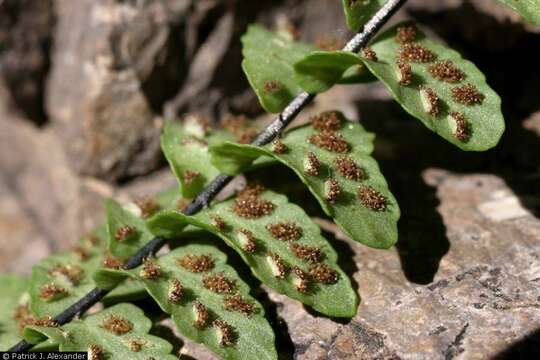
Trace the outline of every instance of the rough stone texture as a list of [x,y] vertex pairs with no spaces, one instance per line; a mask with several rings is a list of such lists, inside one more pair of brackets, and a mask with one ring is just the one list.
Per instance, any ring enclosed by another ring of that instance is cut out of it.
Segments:
[[[349,321],[322,317],[298,303],[259,285],[244,265],[237,265],[242,276],[254,286],[254,293],[264,305],[277,337],[277,344],[284,359],[440,359],[539,358],[540,346],[540,232],[538,182],[540,78],[536,57],[519,56],[540,40],[535,28],[523,24],[497,2],[450,0],[435,2],[412,0],[394,21],[412,16],[425,28],[462,51],[485,71],[490,83],[504,100],[508,129],[498,148],[485,153],[461,153],[403,113],[380,84],[338,87],[319,97],[314,107],[306,110],[300,121],[321,110],[338,108],[377,134],[376,156],[402,208],[399,245],[387,251],[369,249],[344,238],[328,220],[317,220],[340,254],[341,265],[353,279],[363,300],[355,318]],[[157,137],[162,106],[177,95],[184,99],[174,111],[205,110],[214,117],[229,111],[259,114],[260,109],[239,74],[238,37],[246,23],[256,18],[271,26],[297,25],[304,39],[311,41],[328,32],[339,41],[347,39],[337,0],[311,0],[309,8],[299,1],[284,2],[261,11],[259,7],[213,1],[199,1],[187,11],[183,0],[146,1],[56,0],[57,24],[52,73],[45,93],[51,120],[41,128],[33,127],[8,80],[0,83],[0,271],[30,272],[31,265],[52,251],[66,249],[80,236],[103,220],[102,199],[112,196],[123,202],[176,184],[167,168],[115,184],[80,175],[80,171],[110,180],[124,179],[150,171],[157,166]],[[199,359],[217,359],[208,350],[183,338],[177,345],[183,354]],[[300,185],[283,189],[297,203],[311,198]],[[315,217],[321,217],[318,205],[306,201],[304,208]],[[220,49],[203,44],[228,40],[230,44]],[[509,76],[507,69],[523,69],[527,76]],[[209,61],[202,55],[209,47],[214,50],[209,56],[223,57]],[[242,263],[237,256],[225,248],[233,265]],[[21,82],[36,80],[35,75],[21,75]],[[2,36],[15,34],[0,27]],[[161,93],[155,93],[156,85],[164,85]]]
[[[171,81],[180,79],[181,63],[181,54],[167,51],[167,42],[178,40],[170,34],[171,23],[185,13],[189,1],[176,2],[176,7],[171,10],[164,1],[146,2],[119,2],[108,0],[89,0],[69,1],[60,0],[56,3],[59,20],[56,32],[52,71],[48,82],[47,109],[56,130],[64,141],[70,162],[78,172],[113,180],[147,173],[159,164],[158,117],[152,109],[152,101],[160,101],[160,97],[167,96],[167,83],[163,81],[168,75]],[[161,75],[155,75],[158,69]]]
[[38,124],[46,123],[46,116],[43,101],[45,77],[49,68],[49,52],[51,44],[54,21],[54,15],[52,7],[52,0],[2,0],[0,4],[0,75],[5,81],[5,85],[12,95],[13,99],[27,118]]

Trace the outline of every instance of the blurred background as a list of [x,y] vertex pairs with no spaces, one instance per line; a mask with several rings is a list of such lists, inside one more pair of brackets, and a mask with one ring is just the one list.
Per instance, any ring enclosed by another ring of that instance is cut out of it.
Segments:
[[[325,219],[317,219],[342,255],[340,261],[353,278],[363,300],[358,314],[350,323],[324,318],[267,289],[269,316],[278,332],[278,345],[284,358],[312,359],[463,358],[517,358],[540,353],[540,191],[540,61],[536,53],[540,45],[540,29],[526,24],[513,12],[494,0],[411,0],[391,22],[413,18],[424,31],[455,48],[484,71],[491,86],[502,96],[507,128],[499,147],[484,153],[463,153],[432,133],[398,107],[380,84],[338,86],[320,96],[308,112],[339,109],[377,134],[376,155],[402,210],[399,244],[390,251],[373,250],[349,241]],[[266,118],[241,70],[240,36],[251,22],[259,22],[270,28],[296,29],[301,39],[326,49],[340,48],[351,35],[344,25],[340,0],[241,1],[195,0],[0,0],[0,271],[29,273],[33,264],[51,252],[68,249],[80,236],[103,221],[102,199],[112,196],[123,201],[176,185],[159,149],[159,136],[162,120],[197,112],[217,122],[227,114],[243,114],[255,120]],[[213,359],[211,354],[187,340],[182,352],[198,359]]]

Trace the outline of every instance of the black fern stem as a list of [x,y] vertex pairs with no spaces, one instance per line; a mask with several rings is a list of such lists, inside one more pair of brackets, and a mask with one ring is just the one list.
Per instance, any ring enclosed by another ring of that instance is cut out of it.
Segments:
[[[315,97],[315,95],[304,92],[294,98],[270,125],[258,135],[252,144],[259,146],[267,144],[275,139]],[[370,20],[364,27],[363,31],[354,36],[342,50],[346,51],[357,52],[362,48],[366,46],[369,41],[391,17],[407,0],[389,0]],[[192,215],[209,205],[218,193],[232,180],[232,176],[222,174],[215,177],[182,212],[187,215]],[[54,318],[58,325],[62,325],[81,315],[105,296],[111,290],[95,288],[74,304]],[[125,263],[124,269],[131,269],[140,265],[143,259],[154,254],[167,243],[170,239],[156,237],[142,248]],[[33,346],[23,340],[7,351],[14,352],[21,352],[30,350]]]

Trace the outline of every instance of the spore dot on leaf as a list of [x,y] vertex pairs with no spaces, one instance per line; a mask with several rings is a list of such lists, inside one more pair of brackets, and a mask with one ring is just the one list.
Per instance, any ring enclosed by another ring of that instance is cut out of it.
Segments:
[[298,291],[302,293],[306,293],[308,289],[309,283],[308,278],[306,273],[298,267],[296,267],[296,266],[292,268],[292,277],[293,283]]
[[462,112],[452,111],[449,116],[451,123],[454,128],[453,133],[456,138],[461,141],[464,142],[468,141],[470,134],[470,126]]
[[333,51],[340,50],[344,45],[343,41],[342,41],[337,38],[333,36],[330,36],[326,34],[321,34],[323,35],[317,35],[315,38],[314,44],[317,48],[328,51]]
[[365,171],[350,157],[346,156],[347,157],[338,156],[334,161],[335,166],[338,173],[345,178],[350,180],[359,181],[363,180],[367,178]]
[[200,330],[204,329],[208,324],[210,317],[210,315],[207,308],[203,304],[198,301],[194,301],[193,305],[194,307],[195,319],[194,317],[193,326],[196,328]]
[[133,324],[128,320],[118,315],[113,314],[109,314],[102,322],[101,327],[112,333],[116,335],[120,335],[125,334],[129,332],[133,329]]
[[325,181],[324,186],[324,194],[325,198],[329,203],[334,204],[341,193],[341,187],[337,181],[334,179],[330,178]]
[[236,141],[240,144],[249,144],[253,142],[258,134],[257,130],[252,128],[248,128],[243,131],[237,136]]
[[419,86],[420,95],[422,103],[424,109],[429,115],[436,116],[440,113],[440,109],[439,98],[437,94],[430,88],[426,86],[423,85]]
[[231,293],[235,289],[236,285],[234,280],[227,278],[223,272],[218,272],[220,273],[210,274],[204,276],[202,281],[204,287],[216,293],[221,294]]
[[178,259],[179,265],[191,272],[196,273],[205,272],[211,270],[214,266],[214,261],[211,255],[194,255],[190,254],[182,257]]
[[233,203],[231,210],[238,216],[249,219],[259,218],[271,214],[275,206],[273,203],[267,200],[260,198],[260,195],[264,190],[263,186],[257,185],[255,186],[249,186],[238,194]]
[[91,255],[89,250],[87,247],[80,245],[75,245],[72,250],[73,252],[81,262],[88,260]]
[[377,62],[378,60],[378,58],[375,52],[371,48],[367,47],[366,46],[363,50],[363,55],[366,59],[370,61]]
[[283,85],[280,81],[276,80],[265,80],[263,86],[264,91],[271,94],[274,93],[281,91],[283,89]]
[[54,301],[65,297],[68,295],[68,291],[64,288],[53,283],[49,283],[44,285],[40,287],[39,293],[39,297],[45,301],[49,302],[50,301]]
[[272,152],[276,154],[283,154],[287,152],[287,146],[283,143],[281,139],[278,138],[272,142]]
[[142,350],[143,347],[146,343],[146,341],[139,339],[129,339],[128,342],[128,346],[130,350],[134,352],[138,352]]
[[236,116],[232,115],[227,115],[227,116],[223,118],[221,122],[224,128],[228,131],[237,136],[248,127],[248,119],[243,115]]
[[406,86],[411,85],[413,77],[412,68],[410,64],[406,62],[402,61],[397,61],[396,66],[397,64],[397,68],[396,72],[399,85]]
[[331,268],[326,264],[322,263],[318,263],[312,265],[309,270],[310,276],[316,281],[326,284],[335,284],[338,280],[338,275],[336,271]]
[[141,211],[141,216],[145,219],[150,217],[156,213],[160,208],[159,204],[152,198],[150,197],[141,197],[136,199],[135,199],[134,203],[138,206]]
[[237,238],[243,250],[249,253],[253,253],[256,249],[256,245],[255,238],[252,232],[246,229],[239,229],[237,232]]
[[234,332],[231,326],[226,322],[220,319],[217,319],[213,321],[213,326],[217,328],[217,331],[219,340],[219,344],[223,347],[228,346],[232,346],[234,343],[235,337]]
[[226,226],[226,224],[222,217],[221,217],[217,215],[213,215],[211,218],[211,225],[215,227],[218,231],[222,231],[225,230]]
[[82,270],[79,266],[70,264],[62,265],[58,264],[49,270],[49,274],[53,276],[58,276],[62,277],[66,279],[73,285],[78,285],[80,281],[82,274]]
[[20,319],[18,325],[19,331],[22,332],[25,326],[34,326],[53,327],[57,327],[60,325],[51,317],[53,316],[48,315],[38,319],[34,318],[30,313],[29,315],[25,317]]
[[255,307],[253,303],[246,300],[239,294],[234,294],[234,295],[226,297],[224,301],[224,308],[229,311],[234,311],[239,312],[249,317],[249,316],[253,314]]
[[387,209],[388,203],[386,198],[379,192],[370,186],[360,186],[357,191],[358,197],[363,206],[374,211],[383,211]]
[[290,246],[291,250],[295,256],[303,260],[313,263],[319,262],[322,257],[322,252],[319,247],[303,245],[304,244],[291,244]]
[[470,105],[481,104],[485,97],[474,85],[470,84],[465,84],[465,85],[457,87],[452,88],[452,96],[453,100],[459,103],[466,105]]
[[103,360],[104,358],[104,353],[103,349],[99,346],[95,344],[90,344],[87,349],[88,357],[89,360]]
[[312,117],[310,120],[313,128],[318,131],[336,131],[340,129],[342,125],[342,121],[338,112],[334,111],[327,111]]
[[455,83],[464,80],[465,76],[464,72],[459,69],[451,60],[441,60],[443,61],[438,61],[434,64],[429,66],[428,69],[429,73],[435,78],[439,80],[451,83]]
[[313,176],[317,176],[319,174],[321,165],[320,162],[316,156],[313,152],[308,152],[304,160],[304,173],[307,175]]
[[288,241],[288,242],[296,240],[302,237],[303,232],[301,227],[292,222],[280,222],[278,223],[267,224],[266,227],[267,231],[276,239],[283,241]]
[[399,53],[399,60],[404,62],[408,61],[416,63],[426,63],[431,62],[435,60],[437,56],[431,51],[422,45],[417,43],[406,43],[401,46]]
[[142,269],[141,269],[139,274],[142,278],[147,279],[156,279],[161,276],[161,267],[152,260],[149,258],[144,258],[143,261]]
[[272,253],[268,253],[266,257],[266,259],[270,267],[272,272],[275,277],[280,279],[284,279],[286,274],[287,268],[285,264],[281,258],[276,254]]
[[117,229],[115,233],[115,239],[118,241],[123,241],[136,234],[137,231],[136,228],[130,225],[125,225],[118,228]]
[[124,262],[121,259],[110,254],[105,254],[102,264],[104,267],[112,269],[119,269],[123,266]]
[[196,145],[200,147],[205,148],[208,146],[208,142],[204,140],[194,136],[189,136],[187,137],[182,139],[180,143],[182,144],[180,145]]
[[411,22],[397,28],[396,35],[396,40],[397,42],[402,44],[409,43],[416,41],[418,30],[416,26],[416,24]]
[[186,185],[190,185],[191,184],[201,175],[199,171],[186,170],[183,174],[183,180]]
[[183,287],[181,283],[178,279],[172,279],[169,285],[168,294],[168,300],[173,303],[178,304],[181,300],[183,296],[184,292],[184,291]]
[[322,131],[308,137],[308,142],[316,146],[329,151],[339,153],[344,153],[349,150],[349,146],[341,134],[331,131]]

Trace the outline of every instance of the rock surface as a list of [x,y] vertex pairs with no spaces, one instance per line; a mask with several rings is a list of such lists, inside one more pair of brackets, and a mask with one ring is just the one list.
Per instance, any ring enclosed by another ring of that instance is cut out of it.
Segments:
[[[340,254],[341,265],[353,279],[363,300],[354,319],[347,321],[321,317],[304,306],[259,285],[243,264],[239,268],[264,306],[277,335],[277,345],[284,358],[313,359],[441,359],[538,358],[540,354],[540,199],[538,190],[540,141],[539,135],[540,75],[535,58],[516,56],[538,41],[537,29],[522,24],[506,8],[487,1],[448,0],[435,3],[412,0],[397,18],[412,17],[475,61],[486,73],[490,83],[504,100],[508,129],[498,148],[482,154],[460,152],[405,115],[379,84],[335,88],[321,96],[304,115],[333,107],[359,119],[367,129],[377,134],[376,157],[402,207],[399,245],[388,251],[370,249],[344,238],[328,220],[317,220]],[[53,251],[69,248],[82,235],[103,220],[102,199],[111,196],[123,201],[176,185],[170,171],[161,167],[157,138],[164,105],[170,105],[174,114],[188,110],[201,111],[215,117],[230,111],[261,114],[254,98],[242,80],[230,86],[231,78],[238,79],[238,37],[246,23],[256,18],[268,25],[295,24],[305,40],[314,41],[327,32],[337,41],[346,40],[338,2],[331,0],[313,0],[308,7],[301,1],[251,6],[209,0],[193,2],[177,0],[146,1],[80,0],[56,0],[56,23],[43,12],[47,19],[28,26],[44,37],[29,36],[27,51],[53,35],[52,67],[46,89],[37,75],[22,62],[20,82],[32,81],[43,94],[29,97],[35,101],[46,99],[49,119],[36,128],[9,79],[0,80],[0,271],[30,272],[32,264]],[[217,359],[201,346],[182,339],[181,353],[197,359]],[[502,61],[508,69],[523,68],[528,76],[511,76],[499,70]],[[209,61],[201,55],[211,47],[217,61]],[[0,65],[6,70],[7,51],[0,51]],[[16,36],[6,27],[0,24],[0,36]],[[220,49],[203,44],[229,42]],[[47,52],[31,52],[47,60]],[[24,0],[21,5],[33,7],[40,7]],[[465,19],[474,19],[476,26],[469,26]],[[9,1],[0,1],[0,10]]]

